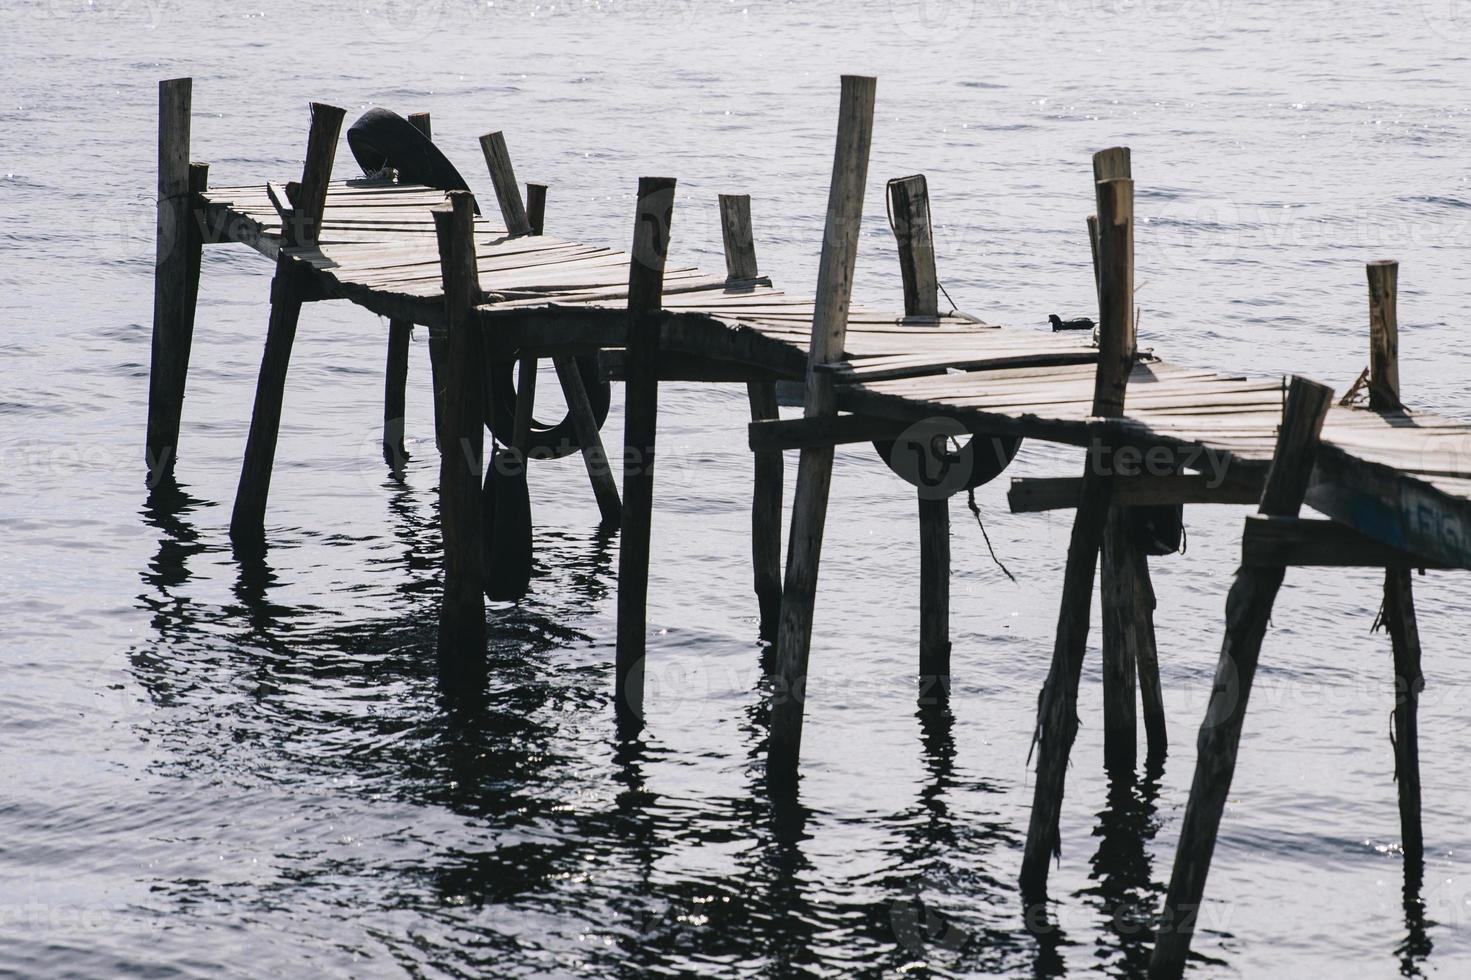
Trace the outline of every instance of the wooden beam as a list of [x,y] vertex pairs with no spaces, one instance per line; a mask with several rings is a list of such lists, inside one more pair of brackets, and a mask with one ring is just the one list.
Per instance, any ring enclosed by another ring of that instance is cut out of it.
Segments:
[[1247,518],[1242,540],[1242,565],[1251,566],[1377,567],[1406,570],[1417,568],[1447,568],[1434,560],[1386,545],[1333,520],[1265,517],[1257,515]]
[[[772,383],[789,376],[769,369],[746,365],[740,362],[721,360],[661,348],[659,371],[659,381],[684,381],[708,383]],[[621,381],[626,379],[627,359],[623,350],[604,350],[598,356],[601,378],[610,381]]]
[[1401,408],[1398,358],[1397,295],[1398,263],[1394,261],[1375,261],[1366,266],[1369,298],[1370,326],[1370,353],[1369,392],[1370,408],[1381,411]]
[[[1034,798],[1020,878],[1024,891],[1035,896],[1045,891],[1049,860],[1060,852],[1058,825],[1068,758],[1077,730],[1077,691],[1087,642],[1095,574],[1111,502],[1112,484],[1098,458],[1101,444],[1094,442],[1083,477],[1083,490],[1071,534],[1051,668],[1040,698],[1036,740],[1037,764]],[[1092,409],[1093,416],[1121,416],[1128,378],[1133,366],[1132,334],[1133,292],[1133,183],[1128,178],[1097,182],[1100,321],[1100,349]]]
[[[1229,795],[1245,713],[1261,646],[1285,569],[1284,565],[1240,567],[1226,603],[1226,629],[1206,715],[1198,736],[1195,773],[1149,973],[1151,978],[1175,978],[1183,973],[1224,806]],[[1266,517],[1295,518],[1299,514],[1316,457],[1322,425],[1332,399],[1332,389],[1295,376],[1291,383],[1271,467],[1258,510]]]
[[[1260,499],[1263,473],[1243,470],[1238,475],[1233,471],[1224,477],[1206,473],[1177,473],[1156,475],[1114,476],[1114,502],[1120,506],[1134,506],[1176,504],[1251,504]],[[1040,478],[1014,478],[1006,496],[1012,513],[1032,513],[1077,507],[1084,481],[1076,477],[1044,477]]]
[[197,295],[198,259],[191,257],[203,243],[198,224],[192,217],[193,200],[189,159],[192,88],[190,77],[160,81],[159,87],[157,203],[154,298],[148,417],[144,447],[149,490],[164,484],[174,471],[191,342],[194,306],[191,296]]
[[498,131],[483,135],[480,139],[482,149],[492,180],[504,222],[510,237],[519,237],[533,233],[502,133]]
[[[808,362],[804,416],[814,418],[836,414],[836,401],[832,377],[814,368],[841,358],[844,347],[872,135],[876,79],[846,75],[842,77],[837,138],[821,254]],[[769,786],[780,792],[794,791],[796,786],[814,605],[834,452],[832,445],[803,449],[799,462],[777,646],[777,667],[773,687],[767,769]]]
[[628,380],[626,386],[623,489],[624,495],[620,535],[615,682],[615,703],[620,729],[635,729],[642,725],[646,642],[646,616],[657,420],[658,370],[660,339],[659,317],[676,182],[674,178],[646,177],[640,179],[630,262],[627,325]]
[[[272,307],[240,480],[232,514],[230,536],[238,552],[258,555],[264,548],[264,520],[280,424],[284,388],[299,315],[313,275],[309,264],[292,258],[284,247],[278,254],[271,298]],[[320,225],[344,113],[343,109],[313,102],[309,137],[302,178],[293,203],[292,221],[285,226],[288,239],[298,245],[313,245]]]
[[447,334],[445,342],[445,382],[439,494],[444,557],[444,589],[439,618],[438,658],[444,676],[475,683],[483,671],[485,653],[484,538],[482,499],[484,408],[483,362],[478,330],[469,312],[481,300],[473,234],[475,201],[468,191],[449,192],[448,203],[433,210],[440,255]]
[[837,445],[895,439],[912,426],[911,422],[852,414],[790,419],[777,419],[753,422],[748,427],[748,442],[752,452],[764,452],[829,447]]

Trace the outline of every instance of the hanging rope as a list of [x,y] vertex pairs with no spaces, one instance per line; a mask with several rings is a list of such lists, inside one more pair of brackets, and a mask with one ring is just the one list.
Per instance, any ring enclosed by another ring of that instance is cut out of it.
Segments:
[[1008,579],[1015,583],[1016,578],[1000,560],[996,554],[983,523],[978,505],[975,496],[974,488],[967,490],[968,506],[975,518],[983,536],[992,560]]

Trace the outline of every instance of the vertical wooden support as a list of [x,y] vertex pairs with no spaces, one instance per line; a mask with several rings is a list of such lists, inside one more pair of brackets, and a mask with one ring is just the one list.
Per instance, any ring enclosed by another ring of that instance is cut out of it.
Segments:
[[[933,492],[921,487],[918,492],[920,559],[920,671],[923,697],[932,691],[948,692],[950,683],[949,597],[950,559],[948,497],[933,498]],[[938,315],[938,285],[926,179],[920,174],[888,182],[889,206],[894,223],[907,317],[934,317]]]
[[[1100,562],[1102,625],[1101,663],[1104,695],[1104,754],[1106,767],[1112,770],[1132,769],[1136,763],[1137,723],[1135,704],[1136,677],[1142,703],[1150,759],[1163,759],[1168,747],[1153,622],[1155,600],[1146,556],[1131,536],[1127,510],[1116,508],[1110,513],[1105,529]],[[1112,147],[1093,155],[1094,181],[1132,177],[1130,150],[1126,147]],[[1088,223],[1096,278],[1098,274],[1097,218],[1090,215]],[[1131,318],[1129,348],[1137,348]]]
[[[752,506],[752,553],[754,586],[759,612],[759,637],[763,642],[774,643],[777,639],[782,603],[782,501],[784,485],[782,452],[778,450],[755,451]],[[751,420],[756,421],[776,420],[780,417],[774,381],[747,383]]]
[[[1052,663],[1040,698],[1035,748],[1038,758],[1034,797],[1020,879],[1024,891],[1036,895],[1045,889],[1049,860],[1060,851],[1058,824],[1068,757],[1077,732],[1076,700],[1088,635],[1095,573],[1112,497],[1112,483],[1100,464],[1101,443],[1096,439],[1089,449],[1080,499],[1071,534]],[[1099,262],[1100,344],[1091,415],[1103,418],[1122,415],[1125,390],[1134,359],[1132,335],[1133,283],[1133,182],[1127,178],[1096,182]]]
[[473,669],[485,658],[485,627],[482,508],[481,489],[484,419],[481,339],[471,314],[480,297],[473,232],[474,202],[468,191],[449,192],[447,205],[433,210],[440,255],[446,314],[446,379],[440,476],[440,510],[444,555],[444,590],[439,620],[438,653],[441,666],[452,670]]
[[[396,470],[401,469],[406,456],[403,440],[406,420],[405,392],[408,370],[408,360],[414,324],[401,320],[390,320],[386,363],[382,450],[386,461]],[[430,113],[423,112],[410,114],[407,120],[427,138],[432,138],[432,126]]]
[[544,232],[544,222],[546,198],[548,187],[544,184],[527,182],[526,187],[526,212],[531,235],[541,236]]
[[890,203],[898,249],[904,291],[906,316],[934,317],[938,315],[938,284],[926,181],[923,175],[916,175],[889,182]]
[[[754,588],[760,616],[759,635],[762,641],[774,643],[779,623],[781,603],[781,556],[783,461],[781,451],[760,451],[753,454],[752,551]],[[758,277],[759,270],[755,252],[749,195],[722,195],[718,197],[728,282],[750,281]],[[774,382],[760,381],[746,384],[752,421],[774,420],[780,417]]]
[[532,226],[528,218],[503,135],[498,131],[483,135],[480,139],[482,149],[509,236],[516,237],[532,234]]
[[[305,297],[310,267],[287,256],[285,247],[279,252],[272,287],[272,308],[241,475],[231,521],[231,537],[236,546],[249,552],[263,546],[263,523],[279,429],[284,386],[300,310]],[[282,227],[288,245],[315,245],[320,228],[332,166],[345,110],[313,102],[310,134],[302,179],[292,204],[292,213]]]
[[623,493],[618,578],[615,704],[620,726],[635,727],[642,725],[647,596],[653,492],[658,389],[658,370],[663,279],[669,241],[675,185],[674,178],[647,177],[640,178],[629,277]]
[[754,239],[749,195],[734,195],[720,194],[718,199],[728,280],[736,281],[756,279],[759,274],[754,245]]
[[[1385,573],[1383,619],[1392,640],[1395,678],[1394,731],[1395,769],[1407,878],[1418,879],[1423,861],[1423,836],[1421,822],[1421,793],[1418,760],[1418,701],[1424,682],[1411,576],[1409,569],[1387,568]],[[1398,262],[1377,260],[1366,267],[1370,313],[1370,354],[1369,403],[1372,410],[1387,411],[1401,409],[1398,360],[1397,297]]]
[[[1165,905],[1149,970],[1151,978],[1173,978],[1182,974],[1200,904],[1221,817],[1230,790],[1243,721],[1264,634],[1286,569],[1280,566],[1244,566],[1238,569],[1226,603],[1226,630],[1206,714],[1197,739],[1197,763]],[[1314,464],[1321,428],[1332,397],[1330,388],[1295,376],[1291,383],[1271,467],[1258,508],[1262,515],[1294,517],[1299,513]]]
[[948,498],[929,497],[922,491],[918,494],[920,563],[920,642],[919,671],[921,679],[920,695],[924,699],[948,695],[950,687],[950,660],[951,644],[949,636],[950,590],[950,527]]
[[[805,418],[834,415],[837,403],[831,377],[816,368],[843,356],[868,164],[876,89],[876,78],[844,75],[842,81],[835,153],[820,261],[806,381]],[[815,595],[834,455],[831,445],[801,450],[793,508],[777,648],[777,670],[773,689],[767,771],[769,785],[781,792],[796,789]]]
[[144,451],[150,489],[161,485],[174,469],[190,349],[202,236],[192,214],[191,174],[189,166],[192,82],[188,77],[159,82],[157,205],[154,300],[148,419]]

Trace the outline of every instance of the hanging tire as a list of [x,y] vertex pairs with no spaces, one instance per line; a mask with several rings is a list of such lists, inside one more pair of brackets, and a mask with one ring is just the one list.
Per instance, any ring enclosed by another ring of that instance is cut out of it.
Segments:
[[[503,444],[510,444],[514,425],[516,398],[514,375],[515,361],[496,362],[491,366],[489,420],[490,429]],[[552,425],[532,419],[527,447],[528,458],[561,458],[581,449],[570,413]],[[601,378],[597,359],[591,356],[575,357],[576,366],[589,399],[597,427],[601,429],[607,418],[611,401],[611,384]]]
[[364,113],[347,130],[347,140],[352,153],[366,176],[373,176],[390,167],[397,171],[400,182],[421,185],[446,191],[469,190],[467,182],[434,143],[406,119],[386,108],[373,108]]
[[[972,434],[955,419],[931,418],[914,423],[896,440],[875,440],[873,446],[892,471],[918,489],[920,494],[930,499],[942,499],[986,484],[1001,474],[1015,457],[1022,443],[1021,436]],[[951,441],[960,443],[958,450],[951,447]]]

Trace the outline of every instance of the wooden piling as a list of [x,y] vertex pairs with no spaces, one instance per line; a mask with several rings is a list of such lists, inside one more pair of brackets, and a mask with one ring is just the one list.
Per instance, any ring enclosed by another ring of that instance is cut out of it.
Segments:
[[[920,563],[920,656],[921,698],[950,690],[949,591],[950,583],[949,498],[935,497],[932,489],[918,488]],[[888,182],[889,208],[897,243],[906,317],[937,317],[939,292],[926,179],[920,174]]]
[[[406,421],[405,392],[408,370],[408,360],[414,324],[401,320],[390,320],[385,375],[384,420],[382,447],[385,459],[395,471],[401,470],[406,456],[403,439]],[[423,112],[410,114],[407,120],[426,137],[432,139],[432,126],[430,113]]]
[[485,658],[485,626],[482,506],[482,468],[484,417],[481,339],[470,317],[481,298],[473,234],[474,202],[468,191],[449,192],[447,205],[435,208],[433,213],[440,256],[446,319],[446,379],[440,476],[440,511],[444,556],[444,589],[439,621],[438,654],[441,666],[452,670],[473,669]]
[[[1418,699],[1424,683],[1411,575],[1409,568],[1386,568],[1382,619],[1391,637],[1395,674],[1394,733],[1395,771],[1402,831],[1402,846],[1407,875],[1418,877],[1423,860],[1423,836],[1421,822],[1421,793],[1418,760]],[[1398,362],[1397,307],[1398,262],[1377,260],[1366,267],[1370,315],[1370,347],[1369,402],[1371,410],[1388,411],[1402,409]]]
[[642,725],[646,619],[657,414],[658,374],[663,278],[668,249],[675,185],[675,178],[648,177],[640,178],[629,275],[623,499],[621,521],[618,584],[615,706],[621,728]]
[[888,188],[890,204],[898,250],[905,301],[905,316],[934,317],[938,315],[938,284],[926,180],[921,174],[890,181]]
[[[760,639],[766,642],[775,642],[780,619],[781,597],[781,555],[783,464],[781,451],[753,452],[752,549],[754,590],[758,601]],[[728,282],[751,281],[759,276],[748,195],[722,195],[718,197]],[[779,412],[774,381],[756,381],[747,384],[751,421],[778,420]]]
[[720,194],[718,200],[728,281],[754,280],[759,274],[754,245],[754,239],[749,195],[734,195]]
[[[305,300],[310,266],[289,257],[283,247],[278,256],[271,297],[272,307],[247,444],[231,520],[231,537],[237,548],[251,552],[263,547],[263,524],[278,434],[285,381],[301,306]],[[302,180],[292,201],[290,220],[282,225],[287,245],[312,245],[317,241],[344,109],[313,102],[309,140]]]
[[[1168,739],[1164,716],[1153,620],[1155,600],[1146,554],[1132,536],[1128,509],[1116,507],[1111,511],[1105,529],[1100,561],[1101,601],[1101,665],[1104,699],[1103,721],[1105,766],[1111,770],[1133,769],[1136,761],[1137,747],[1136,680],[1143,706],[1149,758],[1157,760],[1165,756]],[[1093,158],[1094,181],[1132,177],[1131,154],[1128,147],[1113,147],[1097,152]],[[1088,223],[1095,275],[1099,276],[1096,216],[1089,216]],[[1138,348],[1131,315],[1128,346],[1131,351]]]
[[548,187],[544,184],[527,182],[526,187],[526,212],[531,235],[541,236],[544,232],[545,203]]
[[191,342],[202,235],[193,215],[194,196],[191,192],[190,141],[192,78],[179,78],[159,82],[158,165],[154,300],[148,417],[145,444],[149,489],[161,486],[174,471]]
[[[806,380],[805,418],[835,415],[836,403],[832,377],[816,368],[843,356],[871,141],[876,85],[874,77],[843,76],[836,146],[820,261]],[[801,450],[787,558],[770,722],[767,773],[770,786],[780,791],[795,789],[799,756],[815,595],[834,454],[832,445]]]
[[[1111,501],[1112,482],[1101,467],[1098,441],[1089,450],[1081,494],[1071,534],[1052,663],[1040,698],[1035,748],[1038,758],[1034,798],[1020,878],[1023,890],[1035,896],[1045,889],[1049,860],[1060,851],[1058,825],[1068,757],[1077,731],[1076,700],[1088,635],[1095,573]],[[1122,414],[1125,390],[1134,359],[1132,336],[1133,284],[1133,182],[1128,178],[1097,182],[1100,327],[1100,342],[1092,408],[1094,417],[1114,417]]]
[[504,222],[511,238],[532,234],[532,229],[509,156],[503,134],[498,131],[483,135],[480,139],[482,149],[492,180]]
[[[1193,933],[1221,817],[1230,790],[1243,721],[1263,638],[1286,569],[1281,566],[1252,565],[1239,567],[1226,604],[1226,630],[1206,714],[1197,739],[1197,763],[1165,905],[1149,970],[1150,978],[1174,978],[1182,973]],[[1295,518],[1300,510],[1314,464],[1320,433],[1332,396],[1331,388],[1294,376],[1291,383],[1271,467],[1259,506],[1259,514]]]

